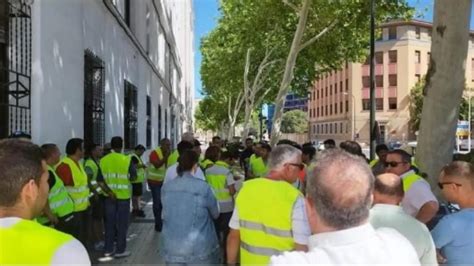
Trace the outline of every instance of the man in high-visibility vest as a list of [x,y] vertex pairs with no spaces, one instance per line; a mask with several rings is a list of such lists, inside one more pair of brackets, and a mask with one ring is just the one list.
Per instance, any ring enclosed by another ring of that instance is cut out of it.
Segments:
[[161,190],[163,183],[166,171],[168,158],[169,158],[171,145],[170,140],[165,138],[160,141],[160,146],[151,152],[149,156],[149,165],[148,169],[147,182],[149,187],[151,191],[153,203],[153,212],[155,220],[155,231],[161,232],[162,226],[162,221],[161,214],[162,210],[161,197]]
[[[179,153],[177,149],[171,152],[172,153],[168,156],[167,165],[168,167],[172,165],[176,164],[179,156]],[[195,140],[193,132],[184,132],[181,137],[181,141],[186,141],[194,145],[194,140]]]
[[298,179],[298,174],[304,167],[301,160],[301,151],[293,146],[282,144],[271,151],[268,163],[269,171],[265,177],[246,181],[236,198],[236,205],[229,225],[231,229],[227,241],[227,264],[236,264],[240,248],[240,264],[245,265],[261,264],[267,265],[271,255],[279,254],[285,251],[298,250],[306,251],[310,232],[306,217],[303,194],[291,185]]
[[201,169],[204,171],[209,168],[213,166],[217,161],[218,160],[221,153],[221,149],[215,146],[209,146],[206,150],[204,159],[200,164]]
[[74,202],[70,197],[63,183],[54,170],[55,165],[57,165],[60,160],[60,152],[58,148],[55,144],[43,144],[41,148],[48,166],[48,183],[49,187],[48,204],[46,204],[42,216],[37,219],[42,225],[51,225],[58,230],[68,234],[72,234],[76,225],[74,218]]
[[376,176],[385,173],[385,164],[388,151],[389,153],[389,148],[384,144],[379,144],[378,146],[377,144],[375,151],[377,155],[378,159],[373,159],[369,164],[372,169],[374,176]]
[[74,215],[77,223],[76,230],[73,235],[78,239],[86,246],[87,246],[89,238],[88,231],[90,226],[89,197],[90,191],[89,186],[88,177],[80,161],[84,155],[83,140],[78,138],[71,138],[66,145],[66,152],[67,156],[63,158],[61,162],[56,168],[56,172],[63,182],[70,196],[74,202]]
[[27,141],[17,140],[2,140],[0,144],[0,265],[11,265],[15,264],[28,265],[91,265],[87,251],[81,243],[70,235],[42,225],[31,220],[40,214],[47,203],[48,195],[48,167],[43,157],[43,153],[38,146]]
[[[214,165],[205,170],[205,174],[206,180],[212,189],[219,205],[219,210],[220,214],[218,218],[215,222],[216,230],[217,231],[219,240],[223,243],[224,251],[227,237],[229,230],[229,224],[234,208],[234,201],[233,197],[236,191],[235,186],[236,182],[232,173],[231,168],[234,164],[234,159],[232,157],[230,152],[227,151],[220,154],[220,158],[216,161]],[[213,148],[219,149],[216,147],[208,147]]]
[[402,201],[401,205],[404,211],[417,219],[421,222],[426,224],[435,216],[439,208],[438,202],[431,189],[429,183],[420,176],[412,169],[411,160],[411,155],[406,152],[406,151],[399,149],[388,152],[386,160],[386,171],[400,176],[403,180],[403,184],[405,195]]
[[255,154],[250,157],[249,164],[249,173],[248,175],[251,180],[253,178],[264,177],[268,171],[267,164],[268,158],[271,151],[271,148],[269,144],[265,143],[261,142],[263,143],[257,143],[255,149]]
[[132,209],[132,214],[138,217],[146,217],[145,213],[140,206],[141,197],[143,194],[143,184],[145,177],[146,166],[143,162],[141,158],[146,149],[143,145],[137,145],[134,150],[134,153],[131,154],[131,162],[134,164],[137,171],[137,176],[136,180],[132,181],[132,205],[133,211]]
[[[130,199],[132,194],[131,181],[135,181],[137,173],[134,166],[131,162],[130,157],[121,153],[123,148],[123,138],[116,136],[111,139],[111,144],[112,152],[101,159],[100,166],[106,184],[113,192],[105,201],[105,256],[108,257],[113,255],[117,258],[130,256],[131,252],[126,250],[126,240],[129,222],[130,206]],[[114,251],[114,242],[116,242],[116,248]]]

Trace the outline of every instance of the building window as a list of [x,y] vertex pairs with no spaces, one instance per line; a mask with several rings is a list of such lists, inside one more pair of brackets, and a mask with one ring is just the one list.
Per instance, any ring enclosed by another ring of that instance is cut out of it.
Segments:
[[397,108],[397,98],[390,98],[388,99],[389,103],[389,110],[396,110]]
[[341,80],[340,85],[340,93],[344,92],[343,91],[343,83]]
[[349,88],[349,83],[348,78],[346,78],[345,83],[345,91],[347,92]]
[[125,21],[128,27],[129,26],[130,28],[131,22],[131,1],[129,0],[125,0]]
[[319,117],[319,107],[317,107],[316,110],[316,117]]
[[383,98],[377,98],[376,101],[376,110],[380,111],[384,110],[383,105]]
[[397,74],[390,74],[389,77],[389,86],[392,87],[397,86]]
[[333,132],[333,125],[331,122],[329,125],[329,134],[332,134]]
[[316,92],[316,96],[318,96],[315,98],[319,99],[319,88]]
[[392,40],[396,40],[397,38],[397,28],[395,27],[391,27],[388,29],[389,33],[389,38],[387,39]]
[[369,111],[370,109],[370,99],[363,99],[362,102],[362,110],[365,111]]
[[376,64],[383,64],[383,52],[376,52],[375,55],[375,60]]
[[163,139],[162,130],[162,109],[160,103],[158,106],[158,141],[161,141],[162,137]]
[[421,55],[420,51],[416,50],[415,53],[415,63],[417,64],[421,63]]
[[346,100],[345,105],[345,112],[348,113],[349,111],[349,104],[348,100]]
[[331,85],[330,84],[329,95],[332,95],[333,86]]
[[31,134],[31,94],[32,42],[32,29],[31,6],[25,4],[23,1],[0,1],[0,138],[4,138],[16,131],[22,131]]
[[419,74],[415,74],[415,78],[416,82],[420,82],[421,78],[421,75]]
[[389,56],[389,63],[397,63],[397,50],[392,50],[391,51],[390,50],[388,54]]
[[331,103],[330,108],[330,115],[334,114],[333,113],[333,106]]
[[378,75],[375,77],[376,81],[376,87],[381,87],[385,86],[383,84],[383,77],[382,75]]
[[137,144],[138,115],[137,108],[137,90],[136,86],[125,80],[124,85],[125,83],[124,112],[124,149],[133,149]]
[[328,132],[328,124],[326,124],[324,125],[325,129],[325,131],[324,129],[326,135]]
[[146,144],[147,148],[151,148],[152,144],[152,111],[151,98],[152,97],[148,96],[146,98]]
[[370,86],[370,76],[363,76],[362,79],[363,88],[369,88]]
[[325,97],[328,97],[328,87],[326,87],[325,90]]
[[325,109],[325,115],[328,116],[328,107],[326,104]]
[[415,33],[416,39],[420,39],[421,38],[420,27],[416,27],[415,29]]
[[337,81],[334,86],[335,86],[334,93],[335,94],[336,94],[338,89],[338,86]]
[[84,60],[84,137],[85,143],[92,144],[103,145],[105,142],[105,73],[104,62],[90,51],[86,49]]
[[343,111],[343,103],[341,100],[340,105],[340,111],[339,111],[342,115]]
[[340,122],[340,132],[342,135],[343,131],[343,124],[344,123]]
[[336,115],[338,112],[338,105],[339,104],[335,103],[335,109],[334,107],[335,113]]

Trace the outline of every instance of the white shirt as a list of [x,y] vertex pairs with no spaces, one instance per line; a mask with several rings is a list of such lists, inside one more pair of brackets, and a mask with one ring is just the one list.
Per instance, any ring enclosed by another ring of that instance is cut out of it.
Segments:
[[416,252],[410,242],[396,231],[388,228],[383,228],[376,230],[369,224],[364,225],[344,230],[337,231],[312,235],[309,240],[309,250],[307,253],[298,251],[289,252],[285,252],[281,255],[271,257],[270,265],[305,264],[348,265],[386,265],[390,264],[395,265],[420,265]]
[[[303,198],[299,197],[296,201],[293,207],[292,216],[292,228],[293,240],[298,244],[304,245],[308,245],[308,239],[311,234],[307,217]],[[235,208],[231,219],[229,223],[229,227],[236,230],[240,230],[239,216],[237,208]]]
[[[91,265],[88,253],[82,244],[78,240],[74,239],[60,246],[52,258],[51,265]],[[0,218],[0,228],[7,228],[12,226],[21,221],[22,219],[15,217],[10,217],[6,218]]]
[[400,206],[384,204],[377,204],[370,210],[370,222],[374,228],[388,227],[396,230],[409,240],[414,247],[418,255],[421,265],[437,265],[436,251],[433,239],[432,239],[431,234],[426,225],[405,213]]
[[[175,179],[178,175],[177,173],[177,169],[178,163],[176,163],[172,165],[166,170],[164,181],[163,184]],[[205,181],[206,180],[203,172],[200,167],[198,167],[196,173],[193,174],[194,177]]]
[[[431,190],[431,188],[428,182],[424,180],[419,180],[414,182],[408,191],[406,191],[403,199],[401,205],[406,213],[416,218],[416,216],[423,205],[427,203],[432,201],[434,202],[438,202]],[[407,176],[416,173],[412,170],[411,170],[401,176],[402,179],[406,178]]]

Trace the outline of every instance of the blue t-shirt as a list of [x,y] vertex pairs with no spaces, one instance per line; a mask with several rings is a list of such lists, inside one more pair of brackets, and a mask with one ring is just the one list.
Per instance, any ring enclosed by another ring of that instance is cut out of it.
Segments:
[[447,260],[447,265],[458,265],[462,264],[467,265],[474,265],[474,208],[469,208],[467,209],[462,209],[460,212],[448,215],[443,218],[431,232],[436,248],[441,250],[441,252]]

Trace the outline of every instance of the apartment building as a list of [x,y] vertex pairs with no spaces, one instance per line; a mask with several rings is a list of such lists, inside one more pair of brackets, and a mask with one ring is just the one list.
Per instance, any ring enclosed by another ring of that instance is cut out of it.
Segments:
[[[382,34],[375,44],[376,121],[378,122],[380,135],[379,142],[415,140],[416,136],[409,124],[409,99],[410,91],[419,80],[423,78],[428,69],[430,55],[432,24],[417,20],[409,21],[393,21],[381,25]],[[331,138],[340,141],[354,139],[360,143],[370,143],[370,69],[369,60],[363,63],[351,62],[347,63],[339,70],[328,73],[314,82],[310,95],[308,111],[310,127],[310,140],[315,141]],[[466,85],[471,88],[474,84],[474,33],[471,33],[468,56],[466,60]]]

